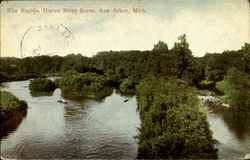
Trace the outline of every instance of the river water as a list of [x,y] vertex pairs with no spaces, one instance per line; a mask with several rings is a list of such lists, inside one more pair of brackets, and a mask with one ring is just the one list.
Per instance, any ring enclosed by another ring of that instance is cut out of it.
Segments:
[[[3,90],[9,91],[20,99],[27,101],[28,105],[28,113],[16,130],[1,139],[1,153],[4,158],[16,158],[20,159],[35,158],[67,158],[71,159],[76,158],[130,158],[128,159],[136,158],[137,152],[137,144],[134,138],[138,133],[137,127],[140,127],[140,120],[139,113],[136,112],[137,106],[136,98],[134,97],[128,98],[115,93],[101,101],[89,100],[76,101],[68,100],[68,104],[57,103],[57,100],[61,97],[61,93],[60,89],[56,89],[53,93],[46,95],[35,94],[31,95],[28,88],[29,80],[27,81],[5,82]],[[125,98],[129,101],[124,102]]]
[[218,148],[219,152],[219,159],[237,159],[242,158],[248,153],[250,153],[250,113],[245,112],[241,112],[237,113],[236,111],[218,104],[210,103],[204,105],[206,106],[208,112],[207,117],[207,119],[210,125],[210,128],[213,132],[213,136],[219,143],[215,146]]
[[[67,158],[71,159],[76,158],[118,158],[116,159],[126,158],[131,159],[136,158],[137,150],[137,144],[134,138],[138,133],[137,127],[140,127],[140,120],[139,113],[136,112],[137,106],[136,98],[132,97],[128,98],[115,93],[101,101],[89,100],[67,100],[68,104],[57,103],[57,100],[61,98],[61,93],[60,89],[56,89],[53,93],[45,94],[36,93],[31,95],[28,88],[29,80],[25,81],[18,81],[5,83],[2,89],[10,92],[22,100],[28,101],[28,112],[17,129],[1,139],[1,153],[4,158],[16,158],[21,159],[34,158]],[[242,158],[245,154],[250,152],[250,132],[249,113],[239,115],[227,108],[213,104],[205,104],[208,111],[207,118],[209,122],[214,138],[218,140],[217,148],[219,149],[219,158],[225,159]],[[125,98],[129,101],[124,102]]]

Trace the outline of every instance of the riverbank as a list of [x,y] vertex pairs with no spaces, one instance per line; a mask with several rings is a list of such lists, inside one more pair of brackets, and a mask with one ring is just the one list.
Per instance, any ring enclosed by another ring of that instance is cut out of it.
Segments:
[[9,92],[28,102],[28,114],[15,131],[1,139],[1,153],[4,158],[17,159],[53,159],[57,158],[62,159],[98,159],[102,158],[113,159],[132,159],[136,158],[138,146],[134,138],[138,132],[137,128],[140,127],[140,122],[139,113],[136,111],[137,105],[135,97],[126,97],[116,93],[115,90],[111,95],[106,97],[101,101],[90,99],[71,100],[64,97],[68,104],[58,103],[57,101],[61,96],[61,91],[58,87],[51,96],[33,96],[28,89],[29,81],[7,82],[2,89]]
[[9,120],[10,119],[23,112],[26,112],[27,110],[27,103],[24,101],[20,100],[12,94],[6,91],[1,91],[1,106],[0,104],[1,110],[1,123]]
[[239,111],[225,103],[220,97],[222,97],[210,90],[199,90],[198,97],[202,103],[203,107],[207,110],[208,114],[207,115],[207,119],[209,123],[210,128],[213,133],[213,138],[217,140],[216,148],[218,149],[218,159],[226,159],[230,158],[237,159],[242,158],[249,151],[250,137],[249,132],[250,134],[250,128],[249,124],[250,124],[249,120],[250,112]]
[[1,111],[1,137],[8,135],[6,134],[16,129],[18,125],[19,125],[23,118],[27,113],[27,103],[24,101],[20,100],[12,94],[6,91],[1,91],[1,101],[0,105]]

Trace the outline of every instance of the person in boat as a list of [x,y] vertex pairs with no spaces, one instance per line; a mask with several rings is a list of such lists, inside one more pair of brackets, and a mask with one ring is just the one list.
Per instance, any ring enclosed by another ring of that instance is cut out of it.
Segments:
[[68,103],[66,101],[62,99],[62,97],[60,97],[60,99],[57,101],[63,103]]

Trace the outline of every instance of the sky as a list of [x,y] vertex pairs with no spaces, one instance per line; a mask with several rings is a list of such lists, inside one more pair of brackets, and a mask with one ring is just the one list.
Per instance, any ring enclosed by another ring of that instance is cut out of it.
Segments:
[[[57,55],[64,56],[71,53],[80,53],[85,56],[92,56],[101,51],[142,50],[151,50],[159,40],[164,41],[170,49],[174,46],[174,42],[178,42],[177,36],[185,33],[191,50],[194,56],[202,56],[208,53],[219,53],[225,50],[237,50],[241,48],[245,42],[250,43],[250,8],[248,0],[153,0],[125,0],[121,1],[109,0],[85,0],[83,1],[6,1],[1,3],[1,57],[22,57],[42,55]],[[54,10],[60,10],[60,13],[44,13],[42,9],[47,9]],[[114,9],[127,10],[127,13],[113,13]],[[83,10],[95,10],[95,13],[80,13],[81,8]],[[63,12],[63,8],[73,10],[77,12]],[[144,11],[139,13],[132,12],[136,8]],[[109,13],[98,12],[101,10],[105,10],[109,9]],[[30,12],[37,9],[40,13]]]

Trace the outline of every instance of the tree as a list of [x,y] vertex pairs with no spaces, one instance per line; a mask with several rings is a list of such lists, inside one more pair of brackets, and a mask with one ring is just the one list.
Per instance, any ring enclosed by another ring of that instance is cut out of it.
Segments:
[[138,152],[137,158],[142,159],[186,159],[196,159],[203,158],[213,159],[217,158],[217,149],[215,149],[215,141],[212,136],[208,123],[206,120],[206,112],[201,109],[199,105],[199,101],[197,98],[195,90],[187,85],[184,81],[171,78],[166,78],[150,76],[140,82],[140,83],[136,88],[137,102],[140,108],[140,114],[142,125],[141,123],[140,133],[137,138],[139,139]]
[[224,89],[225,94],[229,96],[231,106],[238,110],[250,110],[250,80],[249,82],[250,77],[249,74],[244,73],[235,68],[230,68],[224,79],[228,84],[228,88]]
[[193,84],[194,83],[193,81],[192,72],[194,72],[194,64],[195,66],[194,58],[190,49],[189,48],[189,44],[187,43],[186,36],[185,34],[181,35],[177,38],[182,42],[176,43],[175,42],[174,48],[171,50],[172,54],[176,55],[178,70],[179,70],[178,74],[178,78],[181,78],[189,82],[189,84]]
[[153,51],[162,52],[163,53],[168,52],[168,47],[166,43],[162,41],[159,41],[158,43],[154,45]]

